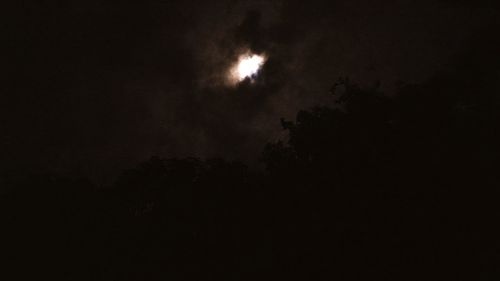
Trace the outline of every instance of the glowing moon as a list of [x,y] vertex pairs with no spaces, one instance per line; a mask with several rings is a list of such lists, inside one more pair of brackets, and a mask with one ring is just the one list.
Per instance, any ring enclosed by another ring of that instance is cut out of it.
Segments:
[[253,79],[258,73],[261,68],[265,62],[266,58],[262,55],[250,54],[245,54],[240,56],[236,64],[232,67],[231,72],[231,76],[232,80],[236,82],[240,82],[248,78]]

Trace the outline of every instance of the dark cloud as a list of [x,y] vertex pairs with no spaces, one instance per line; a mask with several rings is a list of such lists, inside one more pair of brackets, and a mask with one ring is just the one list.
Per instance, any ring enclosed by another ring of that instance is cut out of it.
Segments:
[[[337,77],[349,75],[354,80],[367,85],[379,80],[388,92],[397,81],[420,82],[446,67],[446,63],[463,49],[469,38],[484,26],[494,22],[494,14],[488,6],[472,8],[467,2],[457,5],[444,1],[387,1],[383,2],[357,1],[187,1],[144,1],[139,4],[128,4],[123,2],[79,1],[52,2],[26,1],[9,5],[8,26],[4,34],[8,52],[6,67],[7,72],[1,102],[1,150],[4,169],[28,169],[81,173],[100,179],[155,154],[167,157],[197,155],[203,157],[220,156],[243,159],[255,162],[264,143],[280,135],[279,117],[292,117],[298,109],[331,101],[328,90]],[[229,87],[225,80],[228,69],[244,49],[267,54],[268,60],[256,82]]]

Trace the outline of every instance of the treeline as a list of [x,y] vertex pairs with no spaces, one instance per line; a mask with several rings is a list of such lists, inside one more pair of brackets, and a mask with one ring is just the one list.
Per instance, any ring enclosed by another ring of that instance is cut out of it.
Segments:
[[377,88],[363,89],[346,79],[339,79],[330,92],[337,101],[337,107],[319,107],[299,112],[295,121],[282,120],[283,129],[288,132],[288,139],[267,145],[261,156],[267,170],[261,172],[251,171],[244,164],[222,160],[174,159],[152,158],[135,168],[123,172],[112,186],[100,189],[88,181],[51,176],[31,176],[18,181],[3,181],[13,186],[1,197],[2,254],[7,260],[3,274],[13,276],[3,280],[335,280],[495,280],[499,275],[500,234],[497,228],[500,217],[499,192],[500,95],[497,72],[488,68],[469,70],[474,64],[472,60],[423,84],[401,86],[396,97],[387,97]]

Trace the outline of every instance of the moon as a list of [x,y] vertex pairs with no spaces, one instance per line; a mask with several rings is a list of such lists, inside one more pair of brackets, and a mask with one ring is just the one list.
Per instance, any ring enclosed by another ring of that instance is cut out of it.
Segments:
[[237,61],[232,67],[230,72],[230,76],[231,80],[237,83],[243,81],[247,79],[253,80],[258,74],[264,64],[266,60],[265,55],[260,55],[247,53],[239,56]]

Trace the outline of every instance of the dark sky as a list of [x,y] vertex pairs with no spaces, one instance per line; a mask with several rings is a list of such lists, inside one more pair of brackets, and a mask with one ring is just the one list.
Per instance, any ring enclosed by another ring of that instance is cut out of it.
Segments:
[[[31,170],[86,175],[98,180],[107,180],[120,170],[156,155],[167,157],[222,157],[255,163],[264,144],[280,137],[280,117],[293,118],[297,110],[332,102],[328,90],[339,76],[346,76],[368,87],[380,79],[384,91],[391,94],[399,82],[419,83],[446,68],[452,60],[474,42],[475,35],[498,20],[498,9],[493,8],[494,1],[413,1],[409,0],[391,1],[346,0],[338,1],[142,1],[132,4],[127,1],[39,1],[27,0],[5,5],[3,42],[7,47],[2,64],[6,73],[0,103],[0,150],[2,170]],[[230,87],[224,84],[224,74],[244,48],[265,53],[269,58],[256,82]]]

